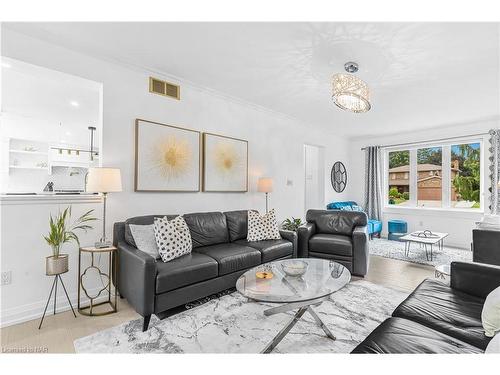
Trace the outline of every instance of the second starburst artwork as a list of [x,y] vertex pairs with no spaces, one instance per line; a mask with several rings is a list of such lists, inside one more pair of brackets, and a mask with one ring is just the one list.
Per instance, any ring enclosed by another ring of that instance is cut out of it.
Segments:
[[[149,121],[136,119],[135,168],[135,191],[200,191],[201,132]],[[242,192],[247,191],[248,181],[248,141],[213,134],[203,133],[203,191]]]
[[244,140],[208,133],[203,133],[203,148],[204,152],[203,165],[203,191],[221,192],[246,192],[248,189],[248,142]]

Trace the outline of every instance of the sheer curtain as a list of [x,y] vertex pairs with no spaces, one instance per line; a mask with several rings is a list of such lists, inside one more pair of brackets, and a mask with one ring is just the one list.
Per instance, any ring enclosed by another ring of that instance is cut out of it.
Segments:
[[364,204],[365,210],[369,218],[372,219],[380,220],[381,216],[381,177],[380,146],[371,146],[365,148],[365,200]]
[[491,213],[495,215],[500,213],[500,190],[498,184],[499,184],[500,168],[500,129],[493,129],[489,131],[490,138],[489,141],[490,145],[489,149],[490,155],[489,159],[490,163],[489,167],[490,189],[489,187],[490,195],[490,202],[489,206]]

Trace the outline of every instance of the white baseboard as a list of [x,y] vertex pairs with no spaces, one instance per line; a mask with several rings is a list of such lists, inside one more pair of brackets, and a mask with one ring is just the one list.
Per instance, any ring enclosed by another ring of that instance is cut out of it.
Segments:
[[[30,320],[41,319],[47,300],[45,299],[36,302],[2,310],[0,314],[0,328],[2,328],[22,323]],[[71,309],[65,294],[61,289],[58,292],[56,308],[56,313],[67,311]],[[78,301],[77,292],[76,292],[69,295],[73,308],[78,317],[77,305]],[[47,308],[46,316],[53,315],[54,307],[53,308],[54,295],[52,295],[50,302]],[[107,298],[107,296],[101,296],[95,299],[95,303],[104,302]],[[103,288],[96,288],[89,291],[90,296],[96,294]],[[82,300],[82,304],[87,307],[89,300],[86,298]]]

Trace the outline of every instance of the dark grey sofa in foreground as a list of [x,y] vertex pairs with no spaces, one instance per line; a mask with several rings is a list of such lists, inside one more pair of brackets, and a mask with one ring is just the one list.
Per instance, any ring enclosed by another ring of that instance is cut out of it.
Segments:
[[333,260],[345,266],[353,274],[357,276],[364,276],[368,273],[369,260],[367,216],[364,212],[332,210],[308,210],[306,216],[306,224],[298,228],[298,256],[303,258],[312,257],[328,259]]
[[165,263],[137,249],[128,224],[148,225],[153,223],[155,217],[167,216],[171,220],[178,215],[154,215],[134,217],[114,224],[113,244],[118,248],[118,288],[120,295],[126,299],[144,319],[143,330],[147,330],[151,316],[206,296],[234,287],[239,276],[247,270],[260,264],[279,259],[297,257],[297,234],[291,231],[279,231],[283,239],[252,242],[247,242],[247,210],[224,212],[192,213],[183,215],[190,230],[193,246],[192,253]]
[[486,297],[489,293],[500,285],[500,267],[478,263],[451,262],[451,277],[450,286],[436,279],[425,279],[394,311],[391,317],[387,319],[381,324],[362,342],[351,353],[394,354],[403,353],[407,354],[412,353],[422,354],[435,353],[442,354],[483,353],[491,339],[485,335],[481,319],[481,314]]

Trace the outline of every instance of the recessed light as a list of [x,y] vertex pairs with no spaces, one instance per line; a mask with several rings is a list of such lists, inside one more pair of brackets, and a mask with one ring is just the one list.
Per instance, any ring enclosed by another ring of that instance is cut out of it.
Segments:
[[71,134],[71,132],[68,131],[64,133],[67,135],[68,136],[72,135]]
[[11,64],[10,64],[6,62],[2,62],[1,65],[3,68],[11,68]]
[[70,102],[71,106],[76,107],[80,106],[79,105],[79,103],[75,101],[72,101]]

